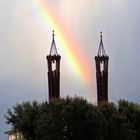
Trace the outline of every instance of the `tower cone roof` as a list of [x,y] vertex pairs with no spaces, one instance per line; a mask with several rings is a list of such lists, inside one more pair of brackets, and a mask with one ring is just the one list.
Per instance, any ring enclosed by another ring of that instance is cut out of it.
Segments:
[[107,56],[104,48],[102,37],[103,37],[102,32],[100,32],[100,42],[98,52],[98,56]]
[[56,55],[57,57],[58,54],[55,42],[54,35],[55,37],[54,30],[52,33],[52,42],[50,52],[51,57],[52,56]]

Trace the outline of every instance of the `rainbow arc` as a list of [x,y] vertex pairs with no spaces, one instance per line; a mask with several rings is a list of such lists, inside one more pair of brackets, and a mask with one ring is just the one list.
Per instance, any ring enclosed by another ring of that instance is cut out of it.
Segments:
[[65,24],[61,22],[57,15],[54,11],[52,7],[51,8],[47,2],[48,1],[40,0],[34,0],[34,3],[36,7],[39,12],[39,16],[40,15],[42,19],[48,27],[55,31],[56,37],[57,35],[57,41],[58,39],[59,43],[63,49],[64,54],[66,57],[69,63],[69,64],[74,72],[86,85],[90,85],[91,79],[90,70],[87,61],[88,63],[88,61],[85,55],[80,48],[79,44],[76,42],[72,36],[72,33],[69,32],[64,25]]

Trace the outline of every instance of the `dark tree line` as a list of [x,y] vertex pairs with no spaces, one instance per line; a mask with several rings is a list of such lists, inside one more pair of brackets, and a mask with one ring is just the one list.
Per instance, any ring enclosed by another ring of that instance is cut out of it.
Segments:
[[140,105],[130,102],[124,100],[120,100],[117,105],[112,103],[104,104],[100,106],[96,106],[92,104],[81,98],[69,98],[69,97],[65,99],[54,100],[49,103],[47,102],[39,103],[35,101],[31,102],[25,102],[21,104],[16,105],[7,111],[6,117],[7,123],[12,125],[13,129],[15,129],[21,132],[27,140],[140,140]]

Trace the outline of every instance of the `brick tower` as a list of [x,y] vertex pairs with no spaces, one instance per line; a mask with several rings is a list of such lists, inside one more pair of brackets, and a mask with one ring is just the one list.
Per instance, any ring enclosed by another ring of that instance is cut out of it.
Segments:
[[99,105],[105,102],[108,102],[108,62],[109,58],[106,53],[104,47],[102,39],[102,33],[101,31],[100,39],[100,43],[97,56],[95,56],[96,72],[97,88],[97,104]]
[[58,54],[56,46],[54,37],[55,35],[54,36],[54,32],[53,30],[52,38],[52,42],[49,55],[46,56],[46,57],[48,64],[48,80],[49,96],[49,101],[53,99],[57,99],[60,98],[60,62],[61,56]]

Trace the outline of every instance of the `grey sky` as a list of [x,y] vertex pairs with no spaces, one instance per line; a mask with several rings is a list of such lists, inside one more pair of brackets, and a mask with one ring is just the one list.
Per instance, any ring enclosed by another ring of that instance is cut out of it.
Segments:
[[[64,97],[68,95],[71,96],[77,95],[78,96],[82,96],[90,101],[94,102],[96,98],[95,70],[94,61],[94,56],[96,55],[99,42],[99,32],[103,30],[103,40],[106,51],[110,58],[109,63],[109,100],[115,102],[122,98],[139,103],[140,103],[140,63],[139,59],[140,47],[140,0],[88,0],[88,2],[81,0],[75,0],[71,1],[67,0],[48,0],[51,6],[55,6],[56,10],[64,20],[66,25],[80,43],[82,44],[81,49],[87,54],[91,65],[93,80],[90,87],[81,84],[78,78],[73,73],[71,69],[68,68],[64,57],[62,53],[61,68],[61,96]],[[51,30],[45,30],[43,23],[39,22],[33,5],[27,0],[0,0],[0,72],[1,70],[0,79],[0,113],[0,136],[2,140],[7,140],[4,132],[10,128],[5,123],[4,115],[9,107],[21,102],[34,99],[39,101],[43,101],[47,99],[47,72],[45,55],[48,54],[51,42]],[[61,56],[61,50],[58,51]],[[57,35],[56,40],[57,42]]]

